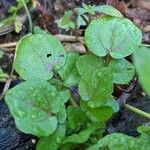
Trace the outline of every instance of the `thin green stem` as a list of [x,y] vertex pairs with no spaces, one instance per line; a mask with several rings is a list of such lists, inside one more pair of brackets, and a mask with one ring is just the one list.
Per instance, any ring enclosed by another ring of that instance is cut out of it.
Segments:
[[32,34],[33,33],[33,29],[31,16],[28,9],[26,4],[24,0],[22,0],[23,5],[28,17],[29,25],[29,30]]
[[133,112],[145,118],[150,119],[150,114],[143,111],[128,104],[124,104],[126,105],[124,107]]

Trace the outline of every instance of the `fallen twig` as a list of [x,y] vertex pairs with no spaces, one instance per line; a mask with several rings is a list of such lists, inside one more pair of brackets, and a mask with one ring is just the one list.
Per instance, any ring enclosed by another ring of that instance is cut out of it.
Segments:
[[120,108],[121,108],[130,100],[133,95],[135,95],[135,93],[139,90],[138,81],[136,78],[129,86],[127,89],[128,90],[124,90],[126,91],[122,93],[122,94],[117,100],[118,103]]
[[[62,42],[83,42],[83,40],[84,42],[83,37],[70,36],[71,35],[56,34],[58,35],[55,35],[56,38]],[[17,44],[17,42],[12,42],[8,43],[0,44],[0,48],[6,48],[15,47]]]
[[10,74],[10,78],[6,81],[2,94],[0,96],[0,101],[3,99],[10,86],[12,80],[13,72],[13,68]]
[[73,36],[60,34],[55,35],[56,38],[59,38],[57,39],[63,42],[83,42],[84,40],[84,38],[82,37]]
[[0,44],[0,48],[6,48],[15,47],[17,44],[17,42],[12,42],[8,43]]
[[64,43],[64,47],[67,52],[73,52],[86,53],[86,49],[83,45],[82,43],[78,42],[74,43]]

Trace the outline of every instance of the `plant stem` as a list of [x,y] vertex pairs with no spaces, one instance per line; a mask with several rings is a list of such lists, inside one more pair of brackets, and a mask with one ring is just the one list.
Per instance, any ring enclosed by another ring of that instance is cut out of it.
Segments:
[[145,118],[150,119],[150,114],[143,111],[128,104],[125,104],[124,107],[133,112],[139,115],[140,115]]
[[106,58],[106,65],[107,67],[111,59],[110,55],[107,55]]
[[70,102],[74,107],[78,107],[78,105],[71,96],[70,98]]
[[142,46],[149,47],[150,47],[150,45],[146,44],[142,44]]
[[23,5],[28,17],[29,25],[29,30],[32,34],[33,32],[32,21],[31,16],[28,9],[26,4],[24,0],[22,0]]

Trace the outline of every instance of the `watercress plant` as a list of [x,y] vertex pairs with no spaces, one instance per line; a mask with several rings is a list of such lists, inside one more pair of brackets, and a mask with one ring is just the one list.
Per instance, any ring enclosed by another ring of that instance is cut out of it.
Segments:
[[[118,144],[121,145],[122,149],[133,149],[139,146],[132,146],[136,141],[140,146],[149,135],[143,135],[138,139],[119,134],[113,134],[102,138],[105,131],[105,124],[111,117],[115,113],[119,110],[119,106],[113,94],[115,84],[128,84],[133,78],[135,74],[135,66],[125,58],[133,53],[140,47],[142,37],[140,29],[135,26],[132,22],[125,18],[120,14],[111,16],[110,13],[105,13],[110,16],[103,16],[92,21],[85,31],[85,43],[87,47],[87,54],[81,54],[70,52],[66,53],[61,43],[53,36],[45,33],[29,34],[22,38],[17,44],[15,57],[13,67],[15,70],[24,81],[7,92],[5,99],[14,118],[18,129],[26,133],[35,135],[39,137],[39,141],[37,145],[37,150],[55,150],[60,149],[64,150],[79,149],[87,149],[94,150],[106,147],[111,150],[118,149]],[[141,81],[144,85],[147,80],[140,65],[145,65],[140,63],[136,59],[140,56],[140,52],[135,55],[135,63],[140,74]],[[146,55],[147,50],[143,50],[142,55]],[[149,92],[149,89],[146,85],[144,88]],[[149,53],[145,58],[149,59]],[[84,7],[84,9],[89,11],[90,10]],[[146,144],[150,142],[148,139]]]

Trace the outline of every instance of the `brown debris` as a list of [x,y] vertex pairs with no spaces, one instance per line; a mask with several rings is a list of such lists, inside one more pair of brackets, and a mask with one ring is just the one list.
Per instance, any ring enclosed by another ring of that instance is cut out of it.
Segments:
[[124,1],[114,0],[107,0],[106,4],[110,5],[114,7],[118,10],[123,14],[125,15],[126,7],[125,2]]

